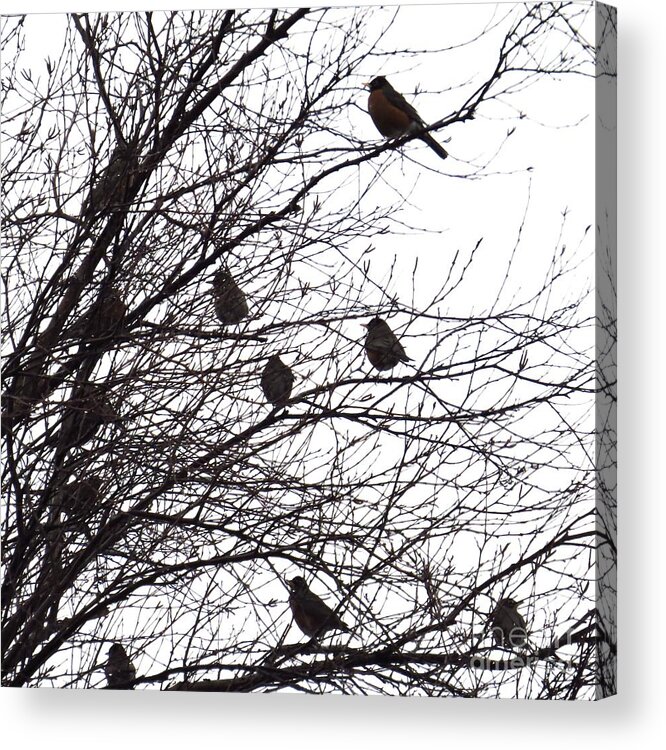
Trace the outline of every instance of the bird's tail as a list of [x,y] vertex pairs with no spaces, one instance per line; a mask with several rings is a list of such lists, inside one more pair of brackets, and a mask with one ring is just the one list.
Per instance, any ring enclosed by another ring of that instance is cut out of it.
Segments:
[[444,159],[448,157],[448,153],[429,133],[425,133],[421,136],[421,140],[425,142],[440,158]]

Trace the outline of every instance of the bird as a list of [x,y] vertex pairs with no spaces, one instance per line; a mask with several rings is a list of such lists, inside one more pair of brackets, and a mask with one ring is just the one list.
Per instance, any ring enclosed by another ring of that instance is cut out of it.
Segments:
[[120,417],[108,398],[106,387],[100,384],[88,382],[81,385],[76,393],[67,403],[65,409],[59,437],[60,451],[64,452],[72,447],[83,444],[94,437],[100,427],[108,423],[120,421]]
[[[368,111],[375,125],[381,134],[388,138],[397,138],[412,133],[417,133],[427,126],[413,107],[390,84],[384,76],[377,76],[367,85],[370,92],[368,100]],[[447,151],[427,132],[422,132],[418,137],[430,147],[440,158],[445,159],[448,155]]]
[[213,279],[213,289],[215,313],[222,324],[236,324],[243,320],[249,313],[246,296],[237,284],[229,271],[225,269],[219,269]]
[[509,648],[513,649],[524,645],[527,639],[527,632],[525,619],[517,610],[518,603],[514,600],[510,598],[505,598],[500,600],[490,618],[490,625],[496,646]]
[[411,361],[411,358],[407,356],[403,347],[386,322],[379,317],[375,317],[366,325],[367,333],[365,341],[365,350],[368,358],[373,367],[380,371],[392,370],[400,362]]
[[93,474],[82,480],[76,480],[65,485],[56,495],[55,500],[55,504],[70,517],[80,516],[79,517],[88,515],[95,510],[102,481],[101,476]]
[[97,339],[109,337],[116,333],[127,311],[127,307],[119,291],[114,288],[108,288],[101,296],[86,313],[85,313],[65,331],[66,338],[76,338]]
[[349,628],[340,618],[326,603],[310,590],[302,576],[297,576],[287,582],[290,589],[289,603],[295,622],[303,633],[309,637],[321,635],[330,630],[338,630],[349,632]]
[[132,181],[132,166],[137,158],[131,147],[125,144],[119,144],[110,155],[108,165],[99,176],[91,192],[87,210],[97,212],[103,211],[125,201],[127,191]]
[[105,674],[107,678],[108,687],[112,689],[134,689],[132,684],[136,678],[136,670],[122,644],[112,644],[108,653],[108,659],[104,667]]
[[19,422],[29,415],[36,404],[47,395],[50,387],[50,379],[44,372],[46,365],[46,357],[44,353],[39,352],[30,356],[14,376],[11,387],[7,388],[2,396],[2,417],[3,429],[15,421]]
[[265,397],[268,402],[276,406],[284,406],[289,399],[294,381],[294,376],[290,367],[283,363],[278,355],[273,355],[269,359],[262,373],[261,380],[261,386]]
[[90,311],[90,335],[95,338],[111,335],[115,333],[126,313],[127,309],[126,305],[117,289],[111,288],[104,293],[97,307]]

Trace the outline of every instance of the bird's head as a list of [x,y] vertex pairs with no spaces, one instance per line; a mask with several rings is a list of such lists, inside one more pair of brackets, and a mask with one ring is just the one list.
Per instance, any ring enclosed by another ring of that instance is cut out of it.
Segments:
[[301,592],[308,590],[307,584],[302,576],[297,576],[287,582],[291,590],[296,593]]
[[371,320],[365,326],[369,332],[370,331],[386,324],[384,322],[380,317],[376,317]]
[[504,598],[498,603],[498,607],[502,607],[510,609],[516,609],[520,603],[515,600],[511,598]]
[[109,658],[113,659],[126,658],[127,654],[124,648],[121,644],[114,643],[110,646],[108,654]]
[[377,90],[389,85],[387,79],[382,76],[377,76],[369,82],[365,84],[370,92]]

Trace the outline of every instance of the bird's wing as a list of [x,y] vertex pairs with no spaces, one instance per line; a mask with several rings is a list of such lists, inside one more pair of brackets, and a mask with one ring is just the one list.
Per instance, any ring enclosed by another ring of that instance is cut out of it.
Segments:
[[321,624],[325,623],[332,625],[342,624],[340,619],[328,605],[315,595],[310,593],[303,600],[303,604],[307,614]]
[[423,121],[416,111],[413,106],[408,103],[401,94],[400,94],[391,87],[389,88],[385,88],[384,92],[389,102],[409,115],[411,119],[420,124],[423,125]]

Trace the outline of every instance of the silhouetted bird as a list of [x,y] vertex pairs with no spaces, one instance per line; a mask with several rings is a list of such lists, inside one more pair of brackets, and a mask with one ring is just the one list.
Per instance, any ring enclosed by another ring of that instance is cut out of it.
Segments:
[[99,175],[91,194],[88,209],[97,212],[105,210],[119,204],[123,204],[126,200],[126,194],[132,180],[132,172],[136,156],[130,147],[123,145],[118,145],[110,156],[107,168]]
[[107,679],[108,687],[114,689],[133,689],[132,683],[136,677],[136,671],[123,646],[119,644],[112,644],[109,650],[107,663],[104,668]]
[[236,324],[243,320],[247,316],[249,311],[245,295],[236,283],[228,270],[222,269],[215,274],[213,282],[214,304],[217,317],[224,324]]
[[289,603],[295,622],[305,635],[311,637],[322,634],[330,630],[339,630],[349,632],[349,628],[331,608],[309,589],[304,579],[299,575],[287,582],[291,591],[289,598]]
[[90,309],[65,332],[66,338],[79,338],[96,339],[110,336],[116,333],[126,313],[127,308],[118,290],[111,288],[104,292],[101,298],[96,301]]
[[101,477],[93,474],[82,480],[77,480],[69,483],[56,494],[55,500],[55,504],[70,517],[81,517],[86,516],[95,511],[98,505],[99,492],[102,482]]
[[[397,138],[423,129],[426,125],[414,108],[389,84],[385,77],[380,76],[373,79],[368,85],[370,92],[368,102],[368,111],[375,125],[381,134],[388,138]],[[447,157],[448,153],[429,133],[425,132],[418,137],[423,141],[442,159]]]
[[515,648],[524,645],[527,639],[527,633],[525,620],[517,610],[518,603],[514,600],[510,598],[505,598],[500,601],[492,615],[491,614],[490,624],[494,639],[496,645],[508,648]]
[[82,444],[93,438],[97,432],[103,425],[113,422],[120,421],[120,417],[108,399],[106,387],[99,384],[85,383],[78,390],[77,394],[67,402],[60,433],[59,443],[62,450]]
[[390,370],[400,362],[410,361],[398,339],[384,320],[376,317],[367,324],[367,333],[365,341],[365,349],[369,360],[375,369],[382,371]]
[[2,411],[3,433],[5,426],[9,427],[15,421],[19,421],[25,418],[39,401],[47,395],[50,385],[50,378],[43,374],[46,363],[46,356],[43,351],[28,357],[18,373],[14,375],[11,385],[4,392],[2,398]]
[[261,386],[265,397],[268,402],[277,406],[284,406],[289,399],[294,381],[294,376],[290,368],[282,362],[279,356],[273,355],[269,359],[263,371],[261,378]]

